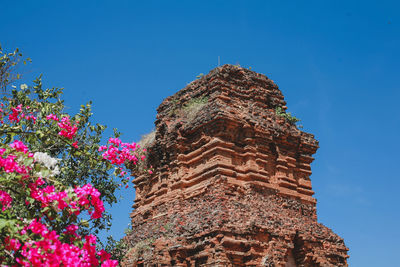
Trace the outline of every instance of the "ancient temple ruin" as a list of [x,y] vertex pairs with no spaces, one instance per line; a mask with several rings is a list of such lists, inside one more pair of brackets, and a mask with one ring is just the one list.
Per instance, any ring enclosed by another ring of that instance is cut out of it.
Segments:
[[237,66],[224,65],[197,79],[175,94],[165,99],[158,109],[155,138],[148,143],[150,154],[147,163],[155,168],[153,174],[146,174],[135,178],[136,198],[132,215],[132,231],[126,238],[130,246],[123,266],[324,266],[347,266],[347,249],[342,239],[325,226],[317,222],[316,205],[310,180],[312,156],[318,148],[318,142],[313,135],[299,130],[290,116],[285,113],[286,103],[278,86],[265,76]]

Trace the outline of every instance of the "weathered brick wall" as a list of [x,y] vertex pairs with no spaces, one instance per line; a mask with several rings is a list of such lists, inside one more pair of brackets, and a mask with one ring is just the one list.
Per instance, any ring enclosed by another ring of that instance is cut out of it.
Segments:
[[127,238],[130,248],[124,264],[128,266],[204,266],[346,266],[347,250],[342,239],[325,226],[317,223],[315,202],[310,180],[312,156],[318,148],[318,143],[312,135],[301,131],[292,124],[276,114],[275,109],[279,107],[286,109],[284,98],[277,86],[265,76],[239,67],[225,65],[216,69],[165,100],[158,109],[155,140],[150,146],[149,164],[155,168],[154,173],[137,177],[135,181],[136,191],[135,209],[131,215],[133,231]]

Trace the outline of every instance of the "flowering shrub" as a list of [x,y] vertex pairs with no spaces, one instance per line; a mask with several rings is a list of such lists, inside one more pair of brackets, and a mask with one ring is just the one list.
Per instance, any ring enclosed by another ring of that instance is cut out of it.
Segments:
[[[99,219],[104,211],[104,205],[98,190],[89,184],[68,188],[53,179],[54,173],[49,172],[49,167],[53,167],[56,160],[42,153],[35,157],[21,141],[15,140],[14,142],[1,148],[0,166],[1,180],[0,201],[1,205],[0,222],[0,228],[2,240],[3,253],[0,252],[0,263],[5,264],[13,264],[17,263],[23,266],[57,266],[61,265],[70,266],[98,266],[101,262],[103,266],[116,266],[117,262],[110,259],[110,255],[106,251],[96,251],[96,237],[92,235],[81,236],[77,232],[78,215],[83,211],[87,211],[91,219]],[[23,210],[15,208],[24,204],[27,208]],[[47,173],[50,177],[42,177],[42,173]]]
[[[0,228],[2,240],[3,253],[0,252],[0,264],[12,264],[16,262],[23,266],[61,266],[98,266],[101,262],[102,266],[116,266],[118,262],[110,259],[110,254],[103,250],[96,251],[96,237],[92,235],[83,236],[78,234],[78,215],[86,211],[92,220],[100,219],[105,209],[100,192],[90,184],[79,186],[73,188],[65,186],[53,178],[59,173],[57,164],[57,160],[42,152],[31,153],[23,142],[15,139],[11,144],[0,147],[0,171],[1,175],[0,196]],[[116,165],[121,170],[125,165],[137,163],[139,154],[134,152],[137,147],[135,143],[130,144],[121,142],[118,138],[110,138],[108,146],[103,146],[98,149],[104,151],[102,155],[103,159]],[[126,171],[119,171],[121,175],[125,175]],[[20,206],[28,207],[21,211]],[[62,135],[65,138],[70,138]]]
[[[117,266],[117,261],[111,259],[111,255],[104,250],[96,248],[99,244],[95,235],[101,230],[109,228],[110,217],[104,207],[105,202],[111,204],[116,202],[115,191],[123,184],[127,186],[130,177],[137,174],[136,164],[145,158],[145,152],[134,143],[124,143],[118,138],[119,134],[115,130],[115,138],[110,138],[106,146],[99,145],[105,126],[90,123],[91,107],[90,103],[81,107],[79,113],[73,116],[63,112],[65,106],[60,98],[63,90],[55,88],[43,90],[40,78],[35,80],[33,86],[21,85],[19,91],[15,88],[9,96],[4,96],[0,102],[0,265],[45,266]],[[0,47],[0,69],[5,59]],[[0,81],[5,86],[8,82]]]

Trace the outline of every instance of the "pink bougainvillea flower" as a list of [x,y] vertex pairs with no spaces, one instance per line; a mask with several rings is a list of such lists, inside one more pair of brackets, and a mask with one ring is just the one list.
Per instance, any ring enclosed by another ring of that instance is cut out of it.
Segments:
[[83,207],[88,207],[90,203],[94,207],[94,211],[89,211],[89,215],[90,214],[92,219],[96,219],[101,218],[102,214],[105,210],[103,201],[100,198],[100,194],[98,190],[90,185],[91,184],[87,184],[82,187],[76,187],[74,190],[77,195],[78,199],[78,204]]
[[19,116],[22,112],[22,104],[19,105],[15,108],[11,108],[12,113],[9,116],[9,121],[12,122],[17,122],[17,124],[20,120],[20,117]]
[[118,138],[110,138],[108,142],[117,146],[118,146],[122,143],[120,139]]
[[11,239],[11,238],[7,236],[4,240],[4,246],[6,250],[13,251],[17,251],[19,249],[21,245],[19,240],[15,239]]
[[99,151],[106,150],[102,155],[104,159],[109,160],[112,164],[121,165],[128,161],[128,162],[132,162],[133,164],[137,164],[138,159],[134,152],[135,152],[136,148],[137,147],[135,143],[130,144],[128,143],[123,143],[117,138],[110,138],[108,142],[111,144],[108,148],[103,146],[99,148]]
[[7,192],[0,190],[0,202],[2,206],[2,211],[4,211],[9,208],[11,207],[12,198],[11,197]]
[[24,143],[18,140],[15,140],[11,145],[10,143],[10,147],[11,147],[17,150],[17,151],[24,152],[26,154],[28,151],[28,147],[24,145]]
[[73,224],[72,224],[68,226],[67,225],[65,232],[65,234],[72,235],[70,236],[78,237],[78,236],[76,232],[78,230],[78,226]]
[[68,116],[61,118],[61,122],[58,123],[58,126],[62,129],[58,134],[65,137],[69,139],[71,139],[75,136],[78,129],[77,126],[71,124],[71,123]]
[[118,261],[114,260],[107,260],[103,262],[101,266],[102,267],[114,267],[118,266]]
[[78,144],[77,146],[78,141],[76,141],[71,145],[75,148],[78,149]]
[[35,125],[37,118],[38,117],[36,117],[32,115],[29,115],[24,118],[27,120],[32,120]]
[[[26,174],[29,168],[25,166],[22,165],[21,167],[17,161],[17,156],[13,155],[7,155],[5,158],[1,157],[0,158],[0,166],[6,173],[10,173],[15,172],[22,174]],[[24,148],[20,148],[18,149],[22,149]]]
[[108,253],[103,249],[98,252],[97,253],[100,257],[100,261],[104,261],[110,259],[111,257],[112,256]]
[[46,118],[48,120],[60,121],[59,120],[59,118],[54,114],[49,114],[51,115],[47,115]]
[[98,150],[98,151],[102,151],[108,148],[106,147],[108,146],[103,146],[105,145],[101,146],[100,146]]

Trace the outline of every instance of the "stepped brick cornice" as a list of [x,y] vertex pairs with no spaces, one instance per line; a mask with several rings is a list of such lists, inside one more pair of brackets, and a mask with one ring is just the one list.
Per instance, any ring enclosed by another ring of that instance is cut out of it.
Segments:
[[316,205],[310,180],[312,156],[318,148],[318,143],[313,136],[298,129],[295,124],[276,111],[286,109],[285,99],[275,83],[265,76],[237,66],[225,65],[213,70],[208,74],[189,84],[182,90],[164,100],[159,107],[156,123],[155,140],[148,146],[149,152],[148,164],[153,166],[154,174],[145,174],[135,178],[136,198],[132,215],[132,233],[125,238],[131,246],[124,262],[126,266],[347,266],[347,249],[342,239],[328,228],[317,222]]

